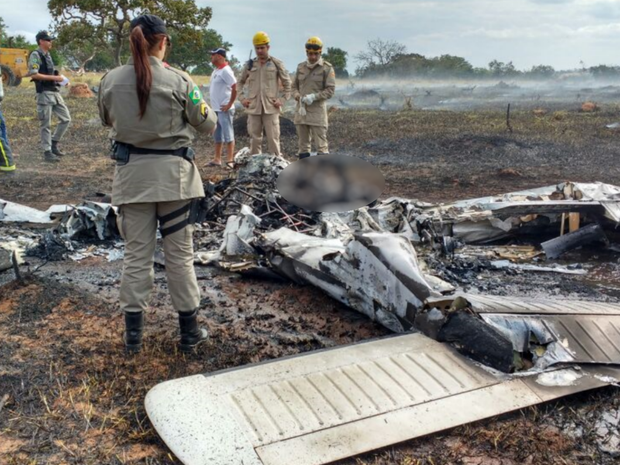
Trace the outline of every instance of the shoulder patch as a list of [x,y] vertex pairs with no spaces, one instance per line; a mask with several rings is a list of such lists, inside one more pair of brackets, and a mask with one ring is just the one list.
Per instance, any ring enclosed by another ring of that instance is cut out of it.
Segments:
[[189,95],[190,99],[194,104],[198,104],[202,99],[202,95],[198,86],[194,84],[194,87],[190,93]]

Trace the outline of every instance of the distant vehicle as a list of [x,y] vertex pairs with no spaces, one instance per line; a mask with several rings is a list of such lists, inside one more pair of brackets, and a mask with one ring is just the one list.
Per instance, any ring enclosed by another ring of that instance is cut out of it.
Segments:
[[8,86],[19,86],[23,78],[28,73],[28,59],[29,51],[25,49],[5,48],[0,48],[0,69],[2,77],[3,85]]

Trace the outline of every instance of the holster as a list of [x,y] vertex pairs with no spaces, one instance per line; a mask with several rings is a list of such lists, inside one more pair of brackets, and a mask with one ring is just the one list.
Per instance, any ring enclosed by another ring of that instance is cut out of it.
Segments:
[[[162,237],[165,237],[182,229],[191,224],[201,223],[205,221],[208,210],[208,202],[206,197],[191,199],[185,206],[162,217],[158,217],[160,230]],[[163,225],[175,218],[179,217],[189,211],[187,219],[177,223],[167,228],[163,228]]]

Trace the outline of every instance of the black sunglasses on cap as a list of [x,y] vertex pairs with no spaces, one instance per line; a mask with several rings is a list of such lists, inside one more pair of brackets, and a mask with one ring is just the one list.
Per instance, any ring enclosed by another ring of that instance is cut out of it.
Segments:
[[316,51],[320,51],[322,48],[320,45],[316,44],[306,44],[306,50]]

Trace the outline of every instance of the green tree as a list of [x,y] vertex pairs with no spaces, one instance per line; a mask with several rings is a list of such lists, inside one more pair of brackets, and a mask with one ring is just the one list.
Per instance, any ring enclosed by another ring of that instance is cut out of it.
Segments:
[[430,67],[432,74],[440,76],[463,76],[473,74],[473,67],[465,58],[446,54],[430,60]]
[[167,59],[168,63],[185,71],[190,70],[199,74],[210,75],[213,69],[210,59],[210,51],[220,47],[228,51],[233,45],[223,40],[222,36],[213,29],[208,29],[200,33],[197,39],[194,37],[190,37],[178,32],[172,32],[171,37],[172,45],[170,53]]
[[323,56],[324,59],[330,63],[331,63],[334,68],[335,73],[337,77],[342,78],[348,78],[349,74],[346,68],[347,66],[347,58],[348,52],[336,47],[328,47],[326,52]]
[[587,70],[595,77],[618,77],[620,74],[620,67],[616,66],[602,65],[591,67]]
[[552,66],[546,65],[538,65],[532,67],[528,74],[533,77],[538,78],[551,78],[555,75],[556,71]]
[[198,41],[202,30],[207,27],[212,15],[212,10],[208,7],[202,8],[197,6],[194,0],[49,0],[48,7],[51,14],[55,19],[55,27],[62,43],[66,44],[74,39],[89,40],[93,47],[99,47],[103,48],[112,47],[115,64],[120,66],[122,57],[122,52],[129,36],[129,24],[134,17],[146,13],[156,14],[162,18],[170,28]]
[[8,37],[7,28],[3,18],[1,16],[0,18],[0,46],[5,47],[5,43]]
[[501,62],[494,60],[489,63],[489,70],[493,76],[501,77],[505,77],[514,76],[519,74],[512,62],[512,61],[507,63]]

